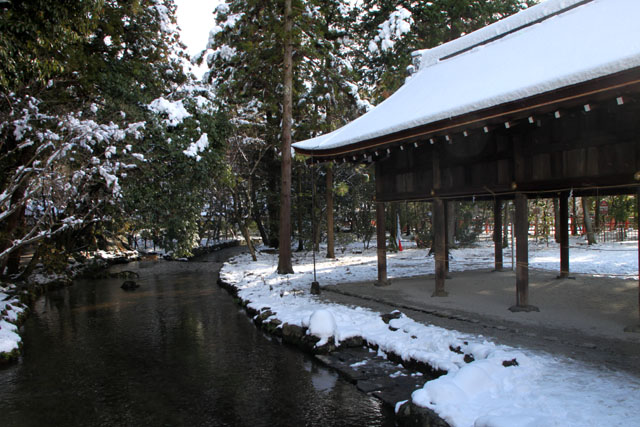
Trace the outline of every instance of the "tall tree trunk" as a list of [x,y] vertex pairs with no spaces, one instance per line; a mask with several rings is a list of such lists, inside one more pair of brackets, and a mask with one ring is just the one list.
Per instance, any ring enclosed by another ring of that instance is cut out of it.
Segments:
[[560,212],[559,201],[557,197],[553,198],[554,220],[554,238],[555,242],[559,244],[560,242],[560,231],[561,227],[560,218]]
[[302,194],[302,168],[298,168],[297,172],[298,188],[296,197],[297,203],[297,226],[298,242],[298,246],[297,251],[300,252],[304,250],[303,227],[303,217]]
[[257,198],[257,194],[255,188],[253,184],[253,178],[252,176],[250,183],[251,210],[253,219],[255,222],[261,237],[263,244],[268,245],[269,243],[269,239],[262,220],[262,216],[260,210]]
[[398,209],[397,203],[393,202],[388,204],[390,212],[389,216],[387,216],[387,221],[390,221],[391,226],[388,229],[390,237],[389,238],[389,242],[388,246],[390,250],[394,251],[398,250],[397,222]]
[[[18,273],[20,269],[20,263],[24,248],[20,247],[11,253],[8,257],[6,268],[9,275],[14,275]],[[15,226],[7,229],[11,230],[15,230],[17,235],[20,236],[24,232],[25,224],[25,206],[23,206],[15,213],[16,217],[16,221]]]
[[586,231],[588,244],[591,245],[597,243],[596,240],[594,231],[589,211],[591,202],[590,198],[586,197],[582,197],[581,201],[582,203],[585,231]]
[[503,233],[502,248],[509,248],[509,230],[511,218],[510,211],[511,213],[510,202],[505,200],[503,212],[504,211]]
[[[279,181],[276,174],[268,174],[266,179],[268,188],[266,204],[267,203],[267,240],[266,244],[271,247],[275,248],[279,247],[279,213],[281,208],[280,203],[280,197],[279,190],[281,193],[282,189],[278,189]],[[276,170],[278,166],[283,167],[281,163],[279,165],[275,158],[268,159],[265,155],[265,160],[269,170]]]
[[291,139],[292,113],[292,82],[293,78],[292,47],[292,11],[291,0],[285,0],[284,21],[284,81],[282,137],[281,187],[279,229],[279,251],[278,274],[293,274],[291,255]]
[[[410,213],[410,208],[408,202],[404,202],[403,216],[404,220],[404,224],[406,228],[406,232],[405,236],[409,236],[411,233],[412,227],[412,223],[411,219],[412,217]],[[403,229],[402,224],[401,225],[401,229]]]
[[255,248],[251,239],[250,233],[245,221],[241,220],[240,219],[239,224],[242,234],[245,239],[253,261],[257,261],[256,253],[255,252]]
[[[240,229],[243,236],[245,240],[253,261],[257,261],[255,250],[248,228],[246,219],[244,218],[242,204],[241,206],[240,196],[238,193],[234,193],[233,196],[234,206],[233,217],[236,223]],[[250,207],[247,207],[247,214],[250,209]]]
[[[23,206],[8,216],[4,223],[4,229],[0,235],[0,253],[11,247],[15,238],[20,237],[20,231],[23,227],[24,222],[25,210]],[[2,275],[7,267],[8,274],[16,274],[19,270],[19,261],[21,253],[21,249],[17,249],[8,256],[0,260],[0,275]],[[13,192],[10,202],[10,206],[16,206],[24,196],[27,185],[21,185]]]
[[446,222],[446,243],[448,248],[454,248],[456,219],[456,203],[452,201],[446,201],[447,206],[446,207],[447,216],[445,220]]
[[34,270],[37,265],[40,261],[41,256],[43,252],[43,241],[41,244],[37,244],[37,246],[31,259],[23,271],[22,271],[17,279],[19,281],[26,280],[31,274]]
[[334,243],[334,228],[333,195],[333,165],[329,162],[326,169],[326,202],[327,236],[327,251],[326,258],[335,258]]
[[601,226],[600,221],[601,223],[600,206],[601,200],[599,196],[595,198],[595,210],[594,214],[595,220],[595,232],[599,232],[601,228]]
[[[312,241],[313,249],[317,254],[319,251],[320,238],[321,216],[321,210],[319,205],[319,201],[317,195],[317,187],[316,176],[313,168],[312,170],[312,235]],[[312,165],[312,168],[317,167]]]
[[576,236],[578,235],[577,228],[577,215],[576,196],[572,197],[572,215],[571,230],[571,234],[572,236]]

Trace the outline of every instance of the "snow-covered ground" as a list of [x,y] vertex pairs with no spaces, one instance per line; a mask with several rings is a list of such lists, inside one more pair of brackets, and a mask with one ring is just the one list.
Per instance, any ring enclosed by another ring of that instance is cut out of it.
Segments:
[[[627,374],[598,369],[572,361],[537,352],[526,352],[487,341],[483,338],[416,322],[404,315],[385,324],[378,313],[359,307],[350,307],[323,302],[307,292],[313,277],[312,254],[294,255],[294,275],[282,276],[276,274],[277,255],[260,254],[257,263],[244,255],[232,259],[222,268],[221,279],[237,287],[241,298],[250,301],[250,306],[258,310],[268,307],[280,321],[309,328],[325,341],[332,334],[336,342],[358,335],[378,346],[381,353],[394,353],[407,360],[413,359],[428,363],[449,373],[428,383],[413,394],[413,401],[421,406],[430,407],[453,426],[572,426],[630,425],[640,418],[640,379]],[[571,251],[571,271],[612,275],[637,276],[637,242],[628,242],[599,245],[588,247],[573,239]],[[374,280],[377,276],[375,247],[362,252],[359,246],[338,247],[336,260],[327,260],[321,254],[316,257],[318,280],[324,285],[348,281]],[[389,277],[400,277],[433,273],[433,257],[427,257],[427,251],[410,247],[402,252],[388,255]],[[472,248],[452,251],[451,270],[492,268],[493,264],[493,248],[488,243]],[[559,269],[559,249],[555,244],[548,247],[530,244],[530,265],[535,268]],[[462,353],[473,356],[474,362],[465,363],[463,355],[450,350],[459,347]],[[517,366],[503,366],[515,358]],[[509,262],[509,250],[505,250],[505,262]]]
[[[628,241],[598,244],[589,246],[585,243],[583,238],[570,238],[570,272],[598,275],[609,277],[638,278],[638,241]],[[317,277],[319,282],[324,285],[335,284],[347,281],[369,281],[377,279],[377,256],[374,240],[369,249],[363,250],[362,245],[352,244],[336,249],[336,260],[325,259],[326,248],[322,248],[316,256]],[[434,274],[434,256],[428,256],[428,249],[418,249],[412,241],[402,241],[403,251],[387,255],[388,278],[409,277],[430,274]],[[454,249],[450,250],[450,271],[456,271],[479,269],[490,269],[494,267],[494,250],[492,242],[482,242],[470,248]],[[560,247],[554,242],[534,243],[532,240],[529,244],[529,269],[560,271]],[[306,275],[308,282],[313,272],[312,253],[307,253],[296,258],[298,263],[295,273]],[[506,248],[503,253],[505,269],[511,268],[511,248]]]
[[18,299],[9,295],[10,288],[0,287],[0,356],[4,353],[11,353],[19,348],[21,337],[17,334],[18,327],[16,324],[24,310],[24,306],[20,303]]

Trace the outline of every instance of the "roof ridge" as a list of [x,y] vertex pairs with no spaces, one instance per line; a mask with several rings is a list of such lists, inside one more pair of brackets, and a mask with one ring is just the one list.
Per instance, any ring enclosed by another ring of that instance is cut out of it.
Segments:
[[470,33],[448,42],[432,48],[419,50],[412,52],[415,67],[418,71],[481,46],[488,44],[514,33],[581,6],[595,0],[548,0],[543,2]]

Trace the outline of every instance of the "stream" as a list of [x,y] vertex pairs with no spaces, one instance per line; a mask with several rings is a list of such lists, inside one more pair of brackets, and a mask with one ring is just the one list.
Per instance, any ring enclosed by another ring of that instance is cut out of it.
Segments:
[[393,413],[378,400],[363,393],[297,349],[281,344],[257,329],[231,296],[217,286],[218,272],[225,258],[241,249],[232,248],[206,255],[190,262],[144,261],[111,267],[111,271],[131,270],[138,273],[140,288],[126,293],[120,287],[124,279],[77,280],[73,286],[48,293],[37,301],[30,316],[22,328],[23,356],[19,362],[0,369],[0,426],[216,426],[394,426]]

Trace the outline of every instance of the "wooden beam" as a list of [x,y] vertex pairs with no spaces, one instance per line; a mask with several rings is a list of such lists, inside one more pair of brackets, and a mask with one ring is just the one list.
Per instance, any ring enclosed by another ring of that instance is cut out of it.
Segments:
[[435,198],[433,202],[433,219],[435,255],[435,290],[431,297],[445,297],[449,295],[445,290],[446,268],[446,252],[445,213],[445,202],[440,198]]
[[493,233],[494,247],[495,271],[502,271],[503,267],[502,224],[502,208],[503,202],[499,199],[494,199],[494,228]]
[[516,246],[516,304],[508,309],[514,312],[528,311],[540,311],[537,307],[529,305],[528,289],[529,285],[528,266],[528,230],[529,226],[528,217],[528,200],[525,194],[518,192],[515,196],[515,224]]
[[559,236],[560,238],[560,273],[558,278],[565,278],[569,277],[569,233],[568,228],[569,224],[568,217],[568,193],[561,193],[559,197],[560,201],[559,214],[560,218],[559,222],[560,230]]
[[377,240],[377,249],[378,271],[378,279],[375,283],[376,286],[386,286],[390,284],[387,275],[386,248],[385,212],[385,204],[382,202],[376,202],[376,218]]

